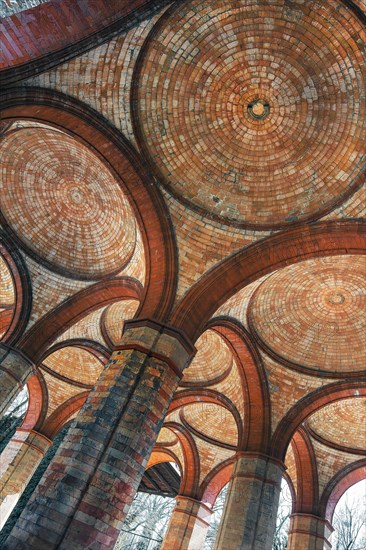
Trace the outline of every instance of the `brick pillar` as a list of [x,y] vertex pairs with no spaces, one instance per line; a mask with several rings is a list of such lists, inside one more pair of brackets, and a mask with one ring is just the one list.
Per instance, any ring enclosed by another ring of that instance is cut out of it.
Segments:
[[330,536],[334,529],[328,521],[320,517],[310,514],[296,513],[291,515],[287,550],[328,550],[332,548],[330,541]]
[[212,510],[201,502],[192,498],[178,495],[176,498],[176,505],[173,512],[160,550],[197,550],[203,548],[204,543],[211,519]]
[[9,347],[4,344],[0,344],[0,419],[2,418],[5,412],[16,396],[23,387],[28,379],[34,371],[34,367],[31,361],[22,353],[14,349]]
[[32,497],[6,542],[4,549],[28,550],[57,549],[71,550],[86,549],[109,549],[113,547],[144,472],[148,460],[182,372],[193,356],[194,348],[178,331],[148,320],[126,322],[121,345],[115,350],[95,386],[91,392]]
[[234,466],[229,488],[215,546],[215,550],[271,550],[274,536],[281,483],[284,466],[281,462],[262,454],[246,453],[238,453],[237,460]]
[[2,528],[27,485],[48,449],[52,445],[52,441],[36,431],[18,428],[10,441],[3,451],[0,456],[0,529]]

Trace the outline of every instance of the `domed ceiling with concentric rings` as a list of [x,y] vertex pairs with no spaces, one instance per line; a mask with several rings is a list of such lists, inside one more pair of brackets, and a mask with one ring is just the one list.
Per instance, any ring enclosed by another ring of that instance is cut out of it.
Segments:
[[336,445],[356,449],[366,453],[366,398],[349,398],[327,405],[309,417],[307,421],[307,425],[313,432],[324,440]]
[[53,269],[74,277],[96,279],[119,272],[127,263],[133,254],[136,238],[135,218],[125,196],[116,180],[103,163],[85,146],[60,131],[34,127],[11,132],[4,137],[1,146],[2,165],[0,184],[0,211],[4,221],[10,227],[27,251]]
[[352,256],[346,255],[305,261],[280,270],[267,279],[256,291],[249,305],[248,318],[251,328],[267,351],[288,362],[291,367],[297,365],[316,371],[320,370],[338,374],[364,370],[366,362],[366,343],[365,339],[366,323],[365,313],[366,309],[366,258],[362,256]]
[[365,167],[365,114],[363,73],[365,33],[360,21],[342,3],[331,0],[299,2],[245,0],[237,2],[210,1],[205,3],[195,0],[172,8],[150,33],[140,56],[133,101],[135,126],[142,149],[163,182],[177,197],[207,215],[228,223],[257,228],[274,228],[298,221],[316,219],[327,213],[362,184]]
[[16,297],[15,288],[11,272],[5,260],[0,253],[0,338],[6,333],[12,321],[14,313]]

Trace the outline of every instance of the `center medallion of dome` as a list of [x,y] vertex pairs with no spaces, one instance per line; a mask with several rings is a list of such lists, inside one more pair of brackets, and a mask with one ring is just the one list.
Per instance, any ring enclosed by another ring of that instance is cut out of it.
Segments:
[[82,203],[84,199],[84,197],[82,191],[77,187],[73,187],[70,192],[70,196],[71,200],[73,203],[78,205]]
[[334,305],[338,305],[342,304],[345,300],[345,298],[343,294],[339,292],[335,292],[329,296],[328,299],[329,302]]
[[259,99],[257,99],[250,102],[247,107],[247,111],[250,116],[254,119],[259,120],[264,119],[269,115],[270,109],[269,103],[267,101]]

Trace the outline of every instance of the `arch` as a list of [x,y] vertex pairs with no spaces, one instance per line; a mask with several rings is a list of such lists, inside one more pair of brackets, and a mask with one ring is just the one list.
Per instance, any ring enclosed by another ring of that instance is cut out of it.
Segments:
[[188,496],[195,498],[197,493],[200,474],[200,464],[198,451],[193,438],[187,429],[183,426],[175,422],[171,422],[167,421],[163,426],[172,430],[176,435],[181,445],[184,458],[184,464],[182,472],[180,488],[179,489],[179,494],[183,496]]
[[29,429],[33,429],[37,423],[43,412],[47,403],[47,389],[41,373],[38,371],[30,377],[27,382],[28,393],[29,397],[28,406],[22,425],[23,428]]
[[[176,283],[176,274],[178,265],[176,243],[169,211],[160,192],[137,152],[132,147],[122,133],[105,120],[103,116],[86,105],[59,92],[40,88],[24,87],[9,89],[1,96],[2,116],[4,120],[28,119],[38,121],[58,128],[80,141],[96,154],[107,166],[115,176],[126,193],[136,217],[141,231],[145,250],[147,277],[138,316],[153,318],[162,321],[167,320],[175,299]],[[164,285],[160,284],[164,279]]]
[[89,394],[88,390],[68,399],[66,402],[61,405],[54,411],[43,425],[39,426],[38,430],[47,437],[52,440],[74,414],[80,410],[86,399]]
[[180,470],[182,476],[182,466],[179,460],[176,456],[171,450],[163,448],[154,447],[149,460],[146,467],[146,470],[161,463],[170,462],[175,462],[178,466]]
[[270,431],[271,405],[267,379],[262,359],[253,339],[246,329],[236,320],[226,317],[213,318],[208,324],[208,327],[222,335],[232,351],[236,359],[242,379],[243,388],[245,394],[244,401],[245,413],[244,424],[245,428],[239,441],[238,450],[266,452],[269,443]]
[[[61,9],[59,2],[51,1],[2,19],[5,30],[5,35],[12,37],[13,43],[9,45],[6,39],[3,44],[3,68],[0,72],[0,83],[6,84],[35,75],[81,54],[126,31],[144,19],[151,16],[168,1],[160,1],[158,5],[150,0],[99,0],[97,5],[91,0],[63,0]],[[44,35],[41,42],[34,31],[42,27],[53,29]]]
[[366,478],[366,458],[363,458],[341,469],[328,483],[323,492],[320,503],[320,515],[331,523],[332,523],[333,516],[337,503],[345,492],[352,486],[358,482]]
[[28,322],[31,310],[32,302],[32,297],[31,282],[27,267],[23,259],[12,240],[2,231],[0,231],[0,254],[4,259],[11,273],[15,290],[15,307],[13,312],[11,321],[6,331],[1,340],[8,345],[14,345],[23,333]]
[[197,403],[212,403],[224,407],[233,415],[238,431],[238,442],[242,441],[243,426],[239,411],[237,409],[233,403],[224,395],[215,390],[206,388],[206,389],[201,388],[199,389],[188,389],[177,391],[174,396],[168,411],[168,414],[187,405]]
[[243,248],[210,270],[192,287],[174,310],[171,323],[185,332],[192,340],[196,340],[206,324],[217,309],[227,300],[242,288],[266,274],[304,260],[319,257],[346,254],[366,254],[366,241],[365,236],[366,222],[357,220],[336,220],[319,222],[288,229],[277,233]]
[[63,332],[85,316],[93,311],[111,303],[125,299],[133,298],[139,300],[142,293],[142,288],[140,283],[127,277],[122,277],[105,281],[101,281],[80,291],[57,306],[51,311],[38,320],[22,338],[19,342],[19,346],[28,356],[33,358],[34,362],[38,363],[49,345]]
[[72,339],[65,340],[54,345],[46,351],[43,355],[40,360],[41,362],[54,352],[63,348],[68,347],[77,347],[85,350],[91,353],[95,357],[101,361],[105,366],[110,356],[110,352],[105,346],[98,342],[84,338],[74,338]]
[[339,400],[351,397],[356,398],[366,396],[366,384],[365,377],[360,377],[360,379],[348,382],[336,382],[322,387],[310,393],[301,399],[294,405],[289,410],[279,423],[273,435],[271,443],[271,452],[273,457],[284,460],[287,448],[292,436],[303,421],[313,413],[323,407]]
[[200,487],[200,498],[204,504],[213,507],[218,496],[221,491],[230,481],[234,464],[236,460],[235,455],[215,467],[206,477]]
[[291,441],[292,447],[294,453],[297,473],[297,488],[293,506],[293,513],[301,513],[316,514],[318,503],[319,494],[317,469],[315,453],[310,439],[305,429],[301,426],[295,433]]

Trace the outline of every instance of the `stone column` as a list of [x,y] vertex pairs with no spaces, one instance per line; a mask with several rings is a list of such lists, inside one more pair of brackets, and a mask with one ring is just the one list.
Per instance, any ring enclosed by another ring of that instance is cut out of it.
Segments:
[[234,466],[229,488],[215,546],[215,550],[271,550],[274,536],[281,483],[284,466],[281,462],[261,454],[240,452],[237,457],[237,461]]
[[4,344],[0,344],[0,419],[1,419],[11,403],[19,392],[24,386],[29,377],[34,373],[34,367],[31,361],[21,352]]
[[34,473],[52,443],[49,439],[36,431],[18,428],[6,447],[0,455],[0,529],[2,528],[19,499]]
[[200,501],[189,497],[178,495],[176,498],[176,505],[173,512],[160,550],[197,550],[203,548],[207,532],[209,527],[212,514],[212,510]]
[[291,514],[287,550],[328,550],[332,548],[330,541],[330,537],[334,529],[328,521],[320,517],[311,514],[299,513]]
[[114,352],[74,422],[45,474],[6,542],[4,549],[28,550],[57,549],[109,549],[113,547],[142,477],[168,408],[183,371],[193,355],[194,349],[181,333],[170,328],[148,320],[136,320],[125,323],[122,343]]

